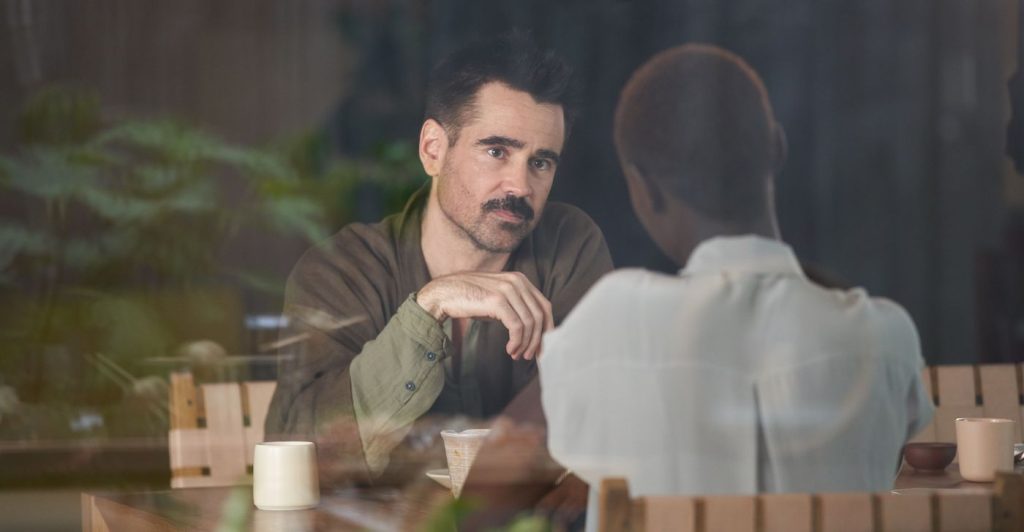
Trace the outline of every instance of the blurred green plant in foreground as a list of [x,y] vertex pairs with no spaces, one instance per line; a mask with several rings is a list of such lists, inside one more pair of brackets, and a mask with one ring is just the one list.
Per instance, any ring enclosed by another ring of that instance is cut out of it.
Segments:
[[[452,498],[435,509],[419,529],[423,532],[456,532],[473,512],[481,509],[479,502],[471,499],[461,498]],[[556,528],[545,516],[524,511],[502,526],[488,528],[488,532],[553,532]]]
[[203,331],[241,330],[243,291],[282,292],[284,280],[264,272],[258,264],[234,266],[223,257],[224,245],[243,234],[317,242],[354,217],[358,190],[371,185],[392,211],[423,181],[414,149],[400,143],[384,145],[376,158],[364,161],[330,157],[323,135],[312,134],[266,149],[238,146],[174,120],[136,119],[104,123],[98,98],[86,92],[60,87],[41,90],[25,105],[18,122],[19,144],[15,153],[0,155],[0,295],[6,303],[0,307],[0,385],[14,386],[25,401],[107,402],[119,399],[123,393],[83,358],[98,352],[125,366],[142,358],[172,354],[175,346]]

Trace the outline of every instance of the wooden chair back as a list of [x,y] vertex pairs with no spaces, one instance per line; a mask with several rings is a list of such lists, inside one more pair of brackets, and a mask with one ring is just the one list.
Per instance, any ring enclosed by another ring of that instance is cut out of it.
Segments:
[[933,441],[956,442],[954,420],[958,417],[997,417],[1015,420],[1018,432],[1016,441],[1024,441],[1024,417],[1022,371],[1021,364],[988,364],[984,365],[950,365],[925,367],[921,377],[929,389],[936,407],[932,422],[910,441]]
[[187,372],[171,373],[169,447],[172,475],[171,488],[222,486],[251,483],[251,468],[255,443],[264,441],[264,423],[276,382],[272,381],[255,381],[239,383],[218,383],[195,385],[192,374]]
[[651,496],[631,498],[626,480],[620,478],[604,479],[600,489],[598,531],[603,532],[652,532],[663,531],[686,532],[868,532],[1021,532],[1024,528],[1024,474],[1000,473],[993,493],[951,490],[904,494],[884,492],[817,493],[693,496]]

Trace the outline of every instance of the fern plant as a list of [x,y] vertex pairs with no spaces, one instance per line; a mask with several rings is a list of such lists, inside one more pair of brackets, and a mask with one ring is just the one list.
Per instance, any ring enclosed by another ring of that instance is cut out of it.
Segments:
[[[0,306],[0,381],[28,370],[37,381],[47,377],[32,353],[56,344],[79,351],[103,350],[117,359],[166,354],[174,341],[144,297],[127,297],[125,293],[194,292],[200,299],[209,285],[230,282],[253,290],[280,286],[260,273],[258,264],[244,271],[226,271],[221,256],[222,247],[244,227],[312,242],[327,236],[327,205],[303,185],[300,174],[283,153],[232,145],[192,127],[168,120],[133,120],[102,126],[96,97],[68,89],[46,89],[34,97],[21,114],[19,151],[0,157],[0,295],[9,304]],[[196,305],[199,311],[217,315],[216,302]]]

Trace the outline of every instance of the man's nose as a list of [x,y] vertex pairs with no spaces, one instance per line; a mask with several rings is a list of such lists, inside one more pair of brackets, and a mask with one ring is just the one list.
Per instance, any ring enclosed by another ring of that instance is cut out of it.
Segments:
[[514,164],[507,167],[504,173],[502,183],[502,191],[506,196],[510,195],[520,197],[528,197],[532,195],[532,188],[530,182],[530,172],[527,164]]

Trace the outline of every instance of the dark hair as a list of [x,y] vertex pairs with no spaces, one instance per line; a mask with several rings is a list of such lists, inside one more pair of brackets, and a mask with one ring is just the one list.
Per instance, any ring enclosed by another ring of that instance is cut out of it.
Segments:
[[565,135],[567,139],[575,113],[575,98],[571,84],[572,69],[551,51],[542,50],[524,33],[515,31],[490,39],[471,43],[452,53],[433,69],[427,88],[425,118],[435,120],[445,127],[452,144],[456,141],[459,131],[471,115],[473,103],[478,90],[487,83],[500,82],[516,90],[528,93],[539,103],[556,104],[562,106],[565,123]]
[[643,176],[662,185],[662,189],[706,215],[722,221],[748,222],[765,212],[765,180],[775,169],[777,154],[775,123],[767,92],[757,74],[738,56],[715,46],[690,44],[661,52],[636,71],[623,89],[615,115],[615,142],[621,160],[634,166]]

